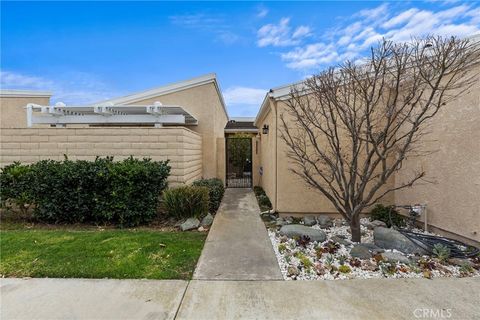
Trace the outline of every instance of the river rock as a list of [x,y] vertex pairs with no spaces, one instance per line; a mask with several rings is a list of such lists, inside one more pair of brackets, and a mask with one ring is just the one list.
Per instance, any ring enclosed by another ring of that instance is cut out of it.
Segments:
[[208,226],[212,225],[214,218],[209,212],[202,220],[201,222],[201,226],[205,227],[209,227]]
[[315,241],[322,242],[326,240],[326,234],[322,230],[314,229],[310,227],[302,225],[295,224],[286,225],[282,226],[279,232],[282,235],[284,235],[290,238],[298,238],[303,236],[307,236],[312,240],[310,241]]
[[192,229],[196,229],[199,227],[200,223],[200,221],[196,218],[188,218],[185,222],[180,225],[180,229],[183,231],[192,230]]
[[333,220],[331,217],[324,215],[322,215],[317,217],[318,224],[323,228],[329,228],[333,226]]
[[397,262],[406,264],[410,263],[410,261],[407,257],[400,253],[396,252],[393,252],[387,251],[382,253],[381,254],[382,258],[387,261],[392,262]]
[[317,222],[315,218],[316,217],[310,216],[306,216],[303,218],[304,224],[304,225],[308,226],[312,226],[316,224]]
[[409,239],[398,231],[394,229],[391,229],[382,227],[378,227],[374,229],[374,243],[379,247],[385,249],[394,249],[399,251],[405,254],[425,254],[424,250]]

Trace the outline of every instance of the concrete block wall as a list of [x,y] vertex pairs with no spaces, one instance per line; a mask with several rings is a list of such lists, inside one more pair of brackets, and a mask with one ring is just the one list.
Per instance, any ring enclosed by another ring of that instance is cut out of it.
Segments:
[[93,160],[97,156],[114,156],[115,159],[119,160],[132,156],[139,158],[148,157],[154,160],[170,160],[171,172],[169,179],[170,185],[188,184],[202,177],[202,139],[201,135],[189,129],[182,127],[141,128],[72,128],[2,128],[0,132],[0,166],[4,166],[17,161],[24,163],[31,163],[45,159],[62,160],[65,154],[71,159]]

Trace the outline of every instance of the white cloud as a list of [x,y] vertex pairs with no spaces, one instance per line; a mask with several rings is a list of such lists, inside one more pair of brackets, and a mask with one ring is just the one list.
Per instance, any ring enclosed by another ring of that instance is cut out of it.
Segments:
[[221,15],[217,15],[201,13],[196,13],[194,14],[175,15],[168,17],[172,24],[182,27],[206,33],[213,34],[215,38],[215,40],[220,41],[226,44],[231,44],[236,42],[241,38],[232,31],[232,25]]
[[373,9],[369,9],[361,10],[358,14],[358,15],[367,19],[368,20],[372,20],[377,19],[381,17],[384,17],[388,10],[388,5],[389,4],[385,3]]
[[254,104],[259,105],[263,100],[268,90],[255,88],[246,87],[238,86],[230,87],[223,92],[224,99],[227,104]]
[[257,11],[256,17],[260,18],[264,18],[269,12],[269,11],[267,8],[263,7],[259,7],[258,6]]
[[268,90],[263,89],[246,87],[240,86],[234,86],[230,87],[223,91],[223,95],[228,108],[230,116],[254,116],[258,111],[258,109],[262,102]]
[[53,79],[10,71],[0,71],[0,87],[3,89],[15,89],[51,91],[53,94],[52,99],[52,103],[60,101],[64,102],[68,105],[81,105],[108,99],[120,94],[109,88],[110,87],[95,76],[84,72],[69,72]]
[[418,9],[414,8],[407,10],[391,18],[382,25],[383,28],[389,28],[394,27],[407,21],[415,14],[419,11]]
[[[398,42],[408,41],[413,37],[422,37],[428,35],[451,36],[458,36],[463,37],[480,32],[480,9],[472,4],[447,5],[431,10],[421,9],[410,6],[400,10],[393,11],[393,6],[383,4],[372,9],[363,10],[349,19],[343,21],[329,29],[322,36],[323,42],[307,43],[303,45],[296,43],[296,47],[286,52],[281,53],[281,58],[289,68],[306,71],[338,63],[347,60],[356,60],[365,55],[368,48],[375,45],[384,38]],[[284,24],[288,27],[288,21]]]
[[297,28],[296,29],[291,37],[294,38],[299,38],[304,37],[310,34],[311,33],[311,29],[307,26],[301,26]]
[[280,20],[278,24],[268,24],[261,27],[257,32],[257,43],[259,47],[274,46],[280,47],[283,46],[290,46],[299,44],[302,38],[304,38],[310,35],[311,31],[310,27],[302,25],[298,27],[292,32],[292,29],[289,24],[290,22],[290,18],[285,17]]

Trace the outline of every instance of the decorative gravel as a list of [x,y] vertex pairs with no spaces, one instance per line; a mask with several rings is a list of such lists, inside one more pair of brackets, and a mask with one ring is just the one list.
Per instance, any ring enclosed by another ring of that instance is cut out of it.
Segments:
[[[459,277],[469,277],[480,276],[480,265],[478,259],[472,261],[476,263],[473,268],[460,267],[428,256],[422,256],[406,255],[412,262],[408,264],[387,262],[383,261],[377,256],[370,259],[359,259],[350,257],[350,250],[354,244],[347,245],[339,244],[333,245],[331,240],[332,236],[339,236],[346,239],[350,239],[349,227],[341,220],[336,219],[333,227],[324,229],[316,225],[311,228],[322,229],[327,234],[327,239],[324,243],[312,242],[303,245],[298,244],[296,240],[281,236],[276,228],[270,228],[268,232],[282,273],[285,280],[329,280],[363,278],[410,278]],[[373,232],[362,225],[362,243],[373,243]],[[364,218],[362,224],[369,220]],[[424,232],[419,229],[415,232]],[[395,250],[384,250],[388,251],[395,252]]]

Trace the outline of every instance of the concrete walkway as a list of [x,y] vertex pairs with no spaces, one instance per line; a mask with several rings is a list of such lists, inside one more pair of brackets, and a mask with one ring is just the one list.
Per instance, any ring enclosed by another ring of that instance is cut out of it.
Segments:
[[203,319],[213,320],[236,319],[337,319],[341,320],[360,319],[376,320],[391,319],[477,319],[480,314],[480,278],[447,278],[434,280],[420,279],[385,279],[320,281],[195,281],[106,280],[56,279],[0,279],[1,305],[0,316],[1,320],[18,319],[150,319]]
[[227,189],[208,236],[192,279],[205,280],[283,280],[281,273],[264,224],[259,215],[260,211],[254,194],[251,189]]
[[1,305],[0,310],[0,319],[46,319],[50,320],[59,319],[174,319],[186,289],[188,282],[179,280],[151,281],[141,280],[81,279],[20,279],[6,278],[0,280]]

